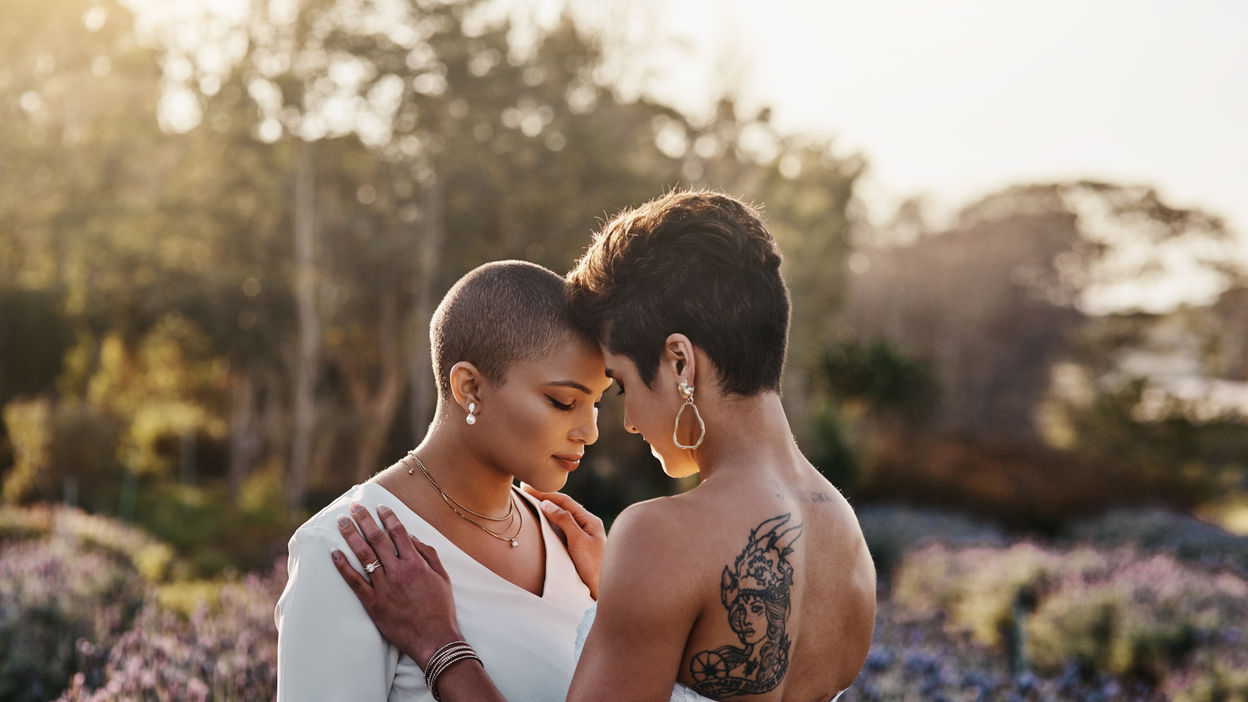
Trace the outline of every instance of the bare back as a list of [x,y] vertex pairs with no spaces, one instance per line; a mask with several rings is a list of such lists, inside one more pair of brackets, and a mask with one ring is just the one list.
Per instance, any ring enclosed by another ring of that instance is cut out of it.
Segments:
[[638,679],[675,680],[714,700],[752,694],[752,699],[812,702],[833,696],[853,683],[869,651],[875,617],[875,570],[850,504],[804,459],[801,464],[739,472],[737,477],[719,476],[682,495],[654,500],[629,507],[613,526],[597,620],[573,685],[574,690],[637,690],[619,699],[653,699],[664,693],[660,683],[644,690]]
[[763,699],[812,701],[841,691],[854,681],[870,647],[875,615],[875,571],[853,511],[840,493],[808,464],[785,483],[766,470],[747,481],[709,483],[683,496],[698,525],[702,556],[687,565],[699,573],[701,611],[688,637],[678,681],[712,698],[753,693]]

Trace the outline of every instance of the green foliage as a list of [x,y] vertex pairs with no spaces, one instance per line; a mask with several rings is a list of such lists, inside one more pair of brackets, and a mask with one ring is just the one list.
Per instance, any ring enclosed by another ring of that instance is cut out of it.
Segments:
[[1248,419],[1235,416],[1222,416],[1205,419],[1198,418],[1176,401],[1159,412],[1145,407],[1147,381],[1137,378],[1124,381],[1115,388],[1099,392],[1086,404],[1069,403],[1065,408],[1068,423],[1076,428],[1072,451],[1090,466],[1125,476],[1118,495],[1138,501],[1149,501],[1186,508],[1219,495],[1240,482],[1248,471]]
[[261,477],[248,483],[241,501],[232,500],[222,485],[202,486],[183,485],[172,481],[145,481],[139,486],[135,509],[135,523],[169,544],[180,557],[172,574],[178,579],[212,577],[235,570],[251,571],[265,566],[282,553],[291,525],[281,507],[280,493],[274,494],[274,485]]
[[72,330],[63,313],[63,302],[56,290],[46,289],[30,290],[4,286],[0,291],[0,358],[4,359],[0,372],[0,408],[17,396],[42,394],[52,388],[61,369],[62,358],[68,350],[73,340]]
[[860,462],[849,440],[848,434],[842,415],[831,402],[823,404],[815,413],[812,442],[804,449],[808,457],[823,476],[839,489],[852,492],[857,486],[860,479]]
[[14,400],[3,407],[3,419],[13,447],[15,463],[4,479],[4,502],[11,503],[68,499],[73,501],[79,494],[91,500],[101,497],[117,476],[114,459],[118,438],[114,421],[85,404],[75,400],[53,401],[42,397],[29,400]]
[[936,394],[935,379],[928,364],[906,354],[883,340],[867,343],[854,340],[837,343],[826,351],[822,363],[823,377],[833,395],[845,402],[861,402],[878,411],[889,411],[915,416],[930,410]]
[[874,461],[871,442],[895,440],[927,420],[937,396],[935,382],[928,364],[907,355],[885,341],[867,343],[851,340],[833,343],[823,354],[814,385],[820,398],[813,414],[814,430],[810,453],[812,460],[833,483],[850,492],[856,491],[864,480],[863,466]]

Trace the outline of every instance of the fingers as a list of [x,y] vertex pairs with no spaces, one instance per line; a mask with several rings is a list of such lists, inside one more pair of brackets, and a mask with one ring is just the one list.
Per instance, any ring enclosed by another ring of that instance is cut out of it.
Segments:
[[358,560],[362,567],[379,558],[373,548],[363,537],[350,517],[343,515],[338,518],[337,523],[339,530],[352,552]]
[[367,603],[372,598],[372,585],[351,566],[347,558],[341,551],[335,550],[331,554],[331,558],[335,567],[351,589],[363,602]]
[[358,503],[352,503],[351,508],[351,515],[376,555],[381,561],[383,566],[390,566],[396,559],[395,545],[389,534],[378,525],[368,510]]
[[605,534],[605,528],[601,520],[575,500],[566,494],[557,492],[544,492],[537,490],[526,484],[522,486],[525,491],[543,501],[542,508],[549,518],[557,524],[562,529],[570,528],[574,524],[582,530],[594,536]]
[[540,507],[545,514],[548,520],[553,523],[566,534],[573,531],[584,531],[570,512],[560,507],[551,501],[544,501],[540,503]]
[[395,513],[388,507],[380,504],[377,508],[377,513],[393,546],[397,553],[399,559],[416,558],[417,550],[413,548],[414,537],[411,537]]
[[410,543],[417,553],[427,562],[431,569],[441,577],[449,579],[449,576],[442,564],[435,548],[421,541],[414,536],[409,536]]

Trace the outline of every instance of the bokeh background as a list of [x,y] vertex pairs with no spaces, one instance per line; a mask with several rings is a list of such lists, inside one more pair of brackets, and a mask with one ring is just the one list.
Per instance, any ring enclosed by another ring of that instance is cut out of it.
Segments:
[[[457,276],[488,259],[522,258],[567,271],[602,218],[674,187],[709,186],[757,203],[782,247],[795,310],[783,397],[801,446],[856,507],[880,572],[880,615],[872,653],[848,700],[1248,700],[1248,198],[1248,53],[1238,35],[1246,13],[1233,3],[1026,3],[480,2],[473,0],[0,0],[0,699],[271,699],[275,687],[272,608],[284,582],[285,539],[303,519],[419,442],[434,403],[425,330],[434,305]],[[621,430],[619,404],[605,399],[600,438],[567,490],[609,521],[627,503],[692,487],[663,477],[642,442]]]

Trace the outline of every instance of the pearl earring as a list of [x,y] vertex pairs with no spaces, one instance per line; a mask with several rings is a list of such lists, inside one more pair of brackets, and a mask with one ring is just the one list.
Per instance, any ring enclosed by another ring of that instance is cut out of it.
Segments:
[[468,413],[465,420],[467,424],[472,425],[476,424],[477,418],[475,417],[476,407],[477,407],[475,402],[470,402],[468,406]]

